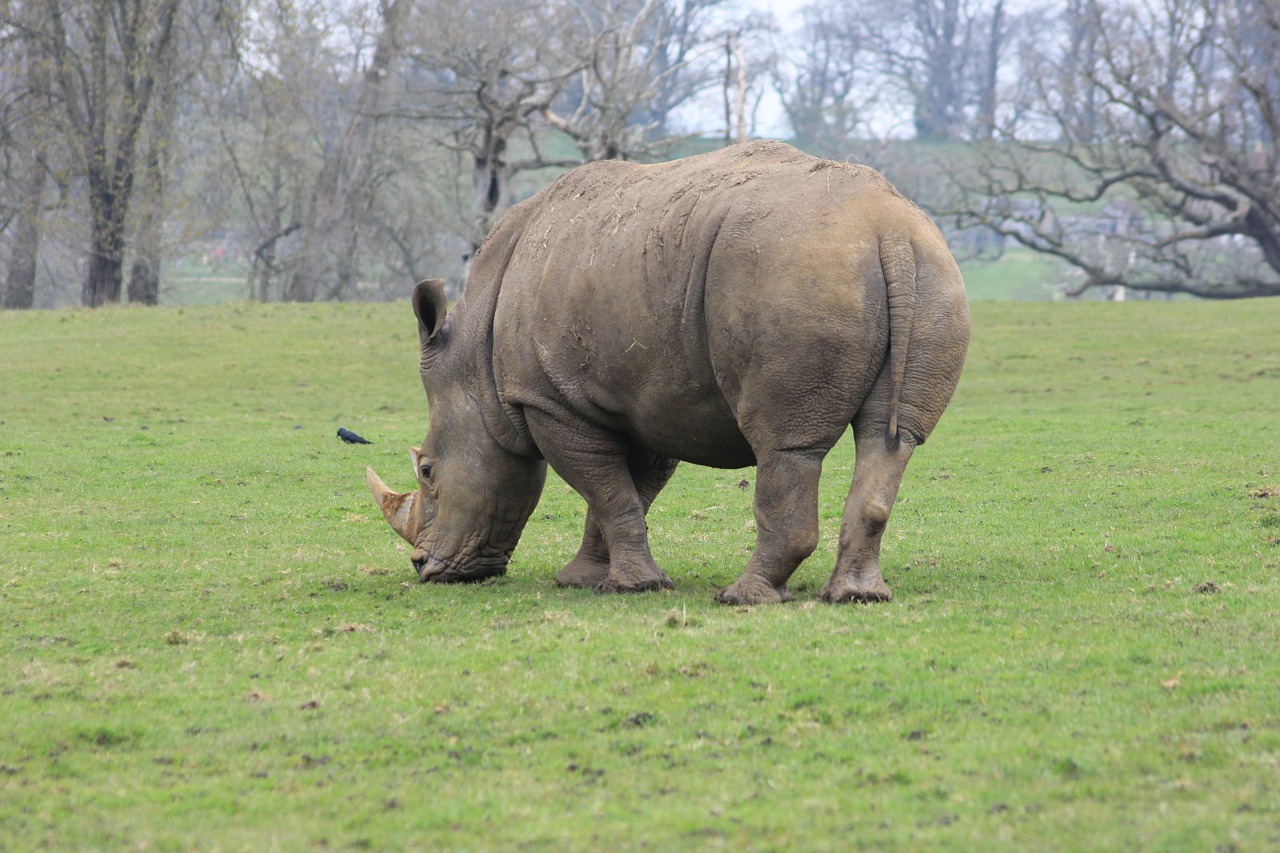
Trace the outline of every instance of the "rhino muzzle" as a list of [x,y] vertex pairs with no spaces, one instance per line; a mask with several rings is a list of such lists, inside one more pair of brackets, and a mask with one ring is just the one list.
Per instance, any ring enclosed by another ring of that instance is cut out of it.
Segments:
[[464,583],[480,581],[505,574],[523,520],[529,513],[524,513],[515,525],[509,523],[501,527],[508,537],[492,541],[492,526],[483,528],[482,535],[465,536],[452,546],[441,540],[439,530],[432,531],[432,519],[423,520],[417,492],[397,493],[388,488],[371,467],[365,472],[368,484],[385,519],[394,530],[414,547],[410,560],[421,582]]
[[415,549],[411,559],[420,581],[424,583],[468,583],[481,581],[492,577],[504,575],[506,571],[507,557],[476,559],[463,564],[433,556],[420,549]]

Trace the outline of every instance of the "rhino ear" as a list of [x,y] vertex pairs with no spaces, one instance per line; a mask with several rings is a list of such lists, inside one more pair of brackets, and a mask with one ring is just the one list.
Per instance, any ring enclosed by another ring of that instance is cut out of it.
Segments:
[[444,322],[447,312],[447,303],[444,280],[436,278],[421,281],[416,285],[412,298],[413,309],[418,319],[421,343],[425,346],[436,338]]

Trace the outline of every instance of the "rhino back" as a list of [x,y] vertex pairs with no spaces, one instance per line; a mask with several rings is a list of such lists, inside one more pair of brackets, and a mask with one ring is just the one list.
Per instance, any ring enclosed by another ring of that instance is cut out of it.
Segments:
[[888,316],[878,246],[885,233],[900,234],[932,250],[937,229],[873,170],[817,160],[779,143],[756,143],[657,166],[607,162],[576,169],[521,206],[522,232],[504,271],[493,317],[495,375],[502,398],[510,405],[567,411],[632,436],[659,452],[698,463],[734,467],[754,462],[747,431],[811,429],[788,439],[828,447],[852,418],[882,367],[888,342]]

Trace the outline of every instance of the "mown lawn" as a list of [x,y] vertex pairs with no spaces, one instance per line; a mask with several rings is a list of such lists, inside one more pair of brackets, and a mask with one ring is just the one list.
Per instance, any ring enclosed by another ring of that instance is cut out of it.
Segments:
[[967,259],[961,263],[967,291],[971,300],[1051,301],[1063,282],[1066,273],[1051,260],[1022,248],[1003,252],[998,259]]
[[[412,483],[406,451],[426,428],[413,319],[406,305],[231,306],[0,315],[0,849],[847,850],[1031,849],[1260,850],[1280,847],[1280,299],[1234,303],[974,304],[974,346],[955,402],[910,468],[885,542],[885,573],[898,598],[888,605],[833,607],[815,601],[830,568],[854,448],[843,442],[825,466],[822,546],[792,582],[799,601],[781,607],[721,608],[713,593],[736,578],[752,545],[750,472],[681,468],[650,516],[655,555],[680,586],[675,593],[612,598],[554,587],[553,576],[577,546],[584,505],[553,478],[505,579],[467,587],[421,586],[363,486],[366,463],[401,489]],[[376,442],[348,447],[333,435],[342,424]]]

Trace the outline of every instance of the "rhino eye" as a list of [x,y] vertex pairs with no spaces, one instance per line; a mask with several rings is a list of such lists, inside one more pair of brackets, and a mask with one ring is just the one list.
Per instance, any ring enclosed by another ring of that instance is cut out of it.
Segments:
[[433,470],[432,464],[425,463],[420,466],[420,473],[423,480],[430,480]]

